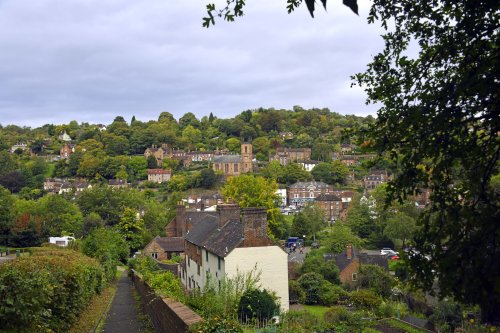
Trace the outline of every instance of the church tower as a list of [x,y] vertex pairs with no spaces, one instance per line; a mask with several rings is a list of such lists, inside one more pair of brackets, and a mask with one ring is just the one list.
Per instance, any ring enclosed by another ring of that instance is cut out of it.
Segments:
[[241,173],[244,173],[253,172],[252,155],[252,145],[251,140],[248,140],[242,139],[241,150]]

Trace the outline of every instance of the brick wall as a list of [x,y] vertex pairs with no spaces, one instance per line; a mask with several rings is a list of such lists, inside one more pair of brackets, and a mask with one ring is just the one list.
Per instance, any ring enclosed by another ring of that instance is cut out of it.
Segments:
[[189,327],[198,322],[202,321],[202,318],[183,304],[174,300],[166,298],[162,298],[154,293],[150,286],[146,283],[137,275],[133,272],[132,279],[136,289],[140,295],[142,300],[142,305],[145,313],[149,315],[154,326],[156,332],[178,332],[180,333],[189,331]]

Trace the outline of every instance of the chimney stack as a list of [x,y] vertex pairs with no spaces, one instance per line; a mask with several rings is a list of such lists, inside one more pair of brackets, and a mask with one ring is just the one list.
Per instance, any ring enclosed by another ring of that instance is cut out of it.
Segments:
[[221,204],[217,205],[217,210],[219,214],[219,227],[223,227],[228,221],[233,220],[239,220],[240,218],[240,208],[238,204]]
[[352,245],[350,244],[348,244],[346,249],[347,259],[351,260],[353,255]]
[[242,215],[241,219],[243,224],[244,236],[244,247],[249,247],[264,246],[272,244],[271,243],[267,233],[267,213],[266,208],[258,207],[260,208],[242,208]]
[[187,231],[186,220],[186,208],[183,202],[179,201],[176,206],[176,237],[184,237]]

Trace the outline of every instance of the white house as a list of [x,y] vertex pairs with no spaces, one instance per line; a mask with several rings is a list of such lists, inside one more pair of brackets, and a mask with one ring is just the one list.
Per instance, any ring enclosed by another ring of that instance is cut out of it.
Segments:
[[54,244],[59,246],[64,247],[68,246],[69,242],[75,240],[75,238],[70,236],[63,236],[61,237],[49,237],[49,243]]
[[287,206],[287,189],[285,188],[279,188],[275,193],[278,197],[280,201],[280,206],[283,207]]
[[306,171],[311,172],[314,168],[315,166],[319,164],[319,162],[317,161],[304,161],[299,163]]
[[[274,292],[278,297],[282,311],[288,311],[289,307],[288,282],[288,255],[278,246],[273,243],[267,235],[267,213],[265,208],[247,208],[241,209],[238,205],[230,204],[218,205],[216,212],[191,212],[186,216],[184,229],[188,226],[185,236],[186,243],[185,256],[185,261],[181,270],[181,278],[186,288],[204,290],[209,277],[216,287],[224,277],[233,278],[239,274],[253,271],[260,274],[260,288]],[[194,217],[192,213],[200,213],[200,219]]]

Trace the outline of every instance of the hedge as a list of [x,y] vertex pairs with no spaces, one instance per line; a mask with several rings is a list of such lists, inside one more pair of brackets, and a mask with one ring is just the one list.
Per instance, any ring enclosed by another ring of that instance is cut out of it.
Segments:
[[105,284],[104,272],[98,261],[87,257],[80,253],[72,250],[42,248],[34,251],[32,256],[19,258],[4,264],[0,266],[0,320],[0,331],[17,332],[28,332],[43,331],[65,332],[96,293],[100,293]]

